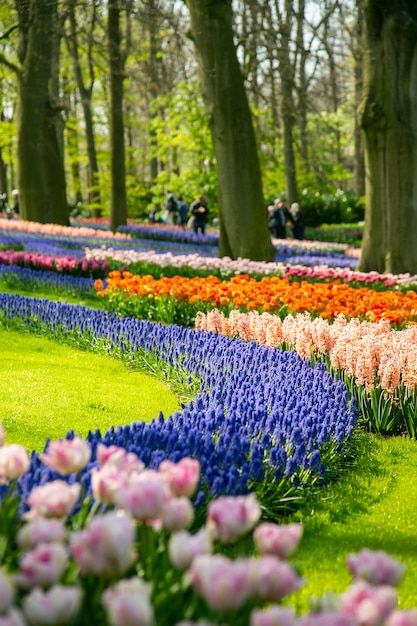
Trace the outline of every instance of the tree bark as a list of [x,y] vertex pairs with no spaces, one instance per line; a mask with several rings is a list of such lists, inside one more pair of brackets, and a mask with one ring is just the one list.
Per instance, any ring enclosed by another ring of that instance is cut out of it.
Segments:
[[[57,111],[51,100],[49,90],[52,62],[52,39],[50,35],[56,26],[57,14],[57,2],[50,0],[32,0],[30,23],[19,23],[23,32],[19,52],[24,62],[19,77],[17,132],[18,171],[20,210],[21,216],[25,219],[44,223],[49,222],[68,224],[69,222],[63,161],[58,142],[54,121]],[[18,11],[19,19],[26,14],[26,10]]]
[[110,109],[111,193],[110,222],[110,229],[115,232],[119,226],[127,223],[127,212],[125,154],[124,125],[123,114],[123,77],[124,65],[121,47],[120,16],[120,4],[118,0],[109,0],[108,7],[108,32],[111,100]]
[[392,0],[388,4],[382,0],[366,0],[364,10],[364,31],[365,35],[363,96],[359,110],[365,141],[366,197],[365,227],[360,264],[362,270],[394,273],[417,272],[417,47],[417,6],[414,0]]
[[221,256],[242,257],[257,260],[273,260],[273,251],[267,225],[267,216],[264,203],[261,176],[256,143],[251,114],[233,40],[231,0],[185,0],[190,12],[192,33],[200,65],[203,97],[212,135],[218,171],[220,227],[220,239],[219,252]]

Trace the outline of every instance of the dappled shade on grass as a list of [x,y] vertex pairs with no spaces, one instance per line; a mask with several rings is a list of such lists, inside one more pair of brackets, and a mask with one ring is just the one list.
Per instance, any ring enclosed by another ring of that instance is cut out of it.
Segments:
[[158,416],[160,409],[167,415],[179,409],[179,404],[175,396],[164,383],[151,376],[129,370],[122,362],[106,356],[77,350],[47,339],[0,329],[0,355],[2,384],[0,388],[0,415],[7,434],[7,443],[19,443],[30,449],[43,450],[47,438],[55,439],[64,437],[70,429],[85,437],[89,431],[99,429],[103,433],[112,426],[122,425],[141,420],[149,421]]

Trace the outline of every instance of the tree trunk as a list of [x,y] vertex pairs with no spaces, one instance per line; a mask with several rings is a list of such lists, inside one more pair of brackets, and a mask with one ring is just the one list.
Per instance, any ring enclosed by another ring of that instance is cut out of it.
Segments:
[[124,66],[121,48],[120,17],[120,4],[118,0],[109,0],[108,9],[108,32],[111,100],[110,109],[110,136],[111,168],[111,196],[110,219],[110,230],[116,231],[118,226],[127,224],[127,213],[125,155],[123,110],[123,74]]
[[417,106],[417,6],[414,0],[391,0],[390,4],[376,0],[366,0],[365,5],[364,89],[359,112],[365,140],[366,202],[365,227],[360,264],[361,270],[396,273],[417,273]]
[[251,114],[233,40],[231,0],[185,0],[190,12],[192,33],[200,64],[203,97],[211,129],[218,171],[220,226],[220,241],[219,252],[221,256],[242,257],[258,260],[273,260],[273,251],[267,225],[267,217],[263,196],[260,168]]
[[23,218],[43,223],[50,222],[69,224],[65,185],[65,178],[62,155],[59,150],[53,119],[57,110],[50,104],[49,83],[51,77],[52,41],[50,34],[56,26],[57,12],[57,2],[49,0],[33,0],[29,29],[27,24],[20,24],[25,32],[22,36],[20,53],[23,63],[20,75],[18,100],[17,135],[20,213]]

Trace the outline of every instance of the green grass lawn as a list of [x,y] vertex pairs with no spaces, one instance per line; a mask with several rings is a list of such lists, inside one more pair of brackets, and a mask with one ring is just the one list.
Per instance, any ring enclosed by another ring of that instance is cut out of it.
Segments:
[[83,436],[98,428],[103,434],[109,427],[157,417],[161,409],[167,415],[179,409],[179,401],[165,383],[153,376],[130,370],[120,361],[106,356],[74,349],[51,340],[0,328],[0,362],[2,381],[0,388],[0,418],[6,430],[6,443],[20,443],[30,449],[43,450],[46,438],[55,439],[64,437],[70,429]]

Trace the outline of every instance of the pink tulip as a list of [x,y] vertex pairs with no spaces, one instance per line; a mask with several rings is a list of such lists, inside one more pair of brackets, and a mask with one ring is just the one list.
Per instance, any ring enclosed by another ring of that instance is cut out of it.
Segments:
[[91,449],[88,443],[77,436],[70,440],[61,440],[49,443],[46,453],[40,454],[39,457],[43,463],[58,473],[63,475],[67,475],[84,469],[89,462],[91,457]]
[[380,626],[382,620],[388,617],[391,612],[396,608],[397,602],[397,596],[396,591],[393,587],[385,585],[375,587],[364,581],[360,580],[352,584],[350,588],[340,596],[340,607],[343,612],[352,617],[358,622],[360,626]]
[[194,493],[200,478],[200,462],[197,460],[186,456],[177,463],[173,463],[168,460],[163,461],[159,466],[159,470],[167,479],[172,493],[177,496],[190,496]]
[[47,591],[43,591],[37,588],[31,591],[29,595],[24,598],[23,603],[23,607],[25,615],[33,626],[43,626],[47,625],[56,626],[70,622],[78,613],[80,609],[82,600],[82,590],[75,586],[71,586],[55,585]]
[[28,471],[30,464],[30,460],[26,449],[22,446],[18,444],[11,444],[0,447],[0,482],[6,482],[9,480],[14,480],[23,475]]
[[128,485],[119,489],[114,498],[116,504],[131,514],[134,519],[138,521],[142,521],[151,520],[158,517],[162,514],[163,507],[166,495],[169,494],[169,487],[164,477],[156,471],[150,470],[146,470],[136,475],[132,475]]
[[348,556],[347,561],[348,568],[354,577],[362,579],[373,585],[388,585],[397,586],[401,581],[407,566],[401,564],[395,559],[391,557],[383,551],[372,551],[366,548],[357,554],[352,554]]
[[185,531],[176,532],[171,536],[168,547],[169,557],[171,562],[176,569],[184,570],[189,567],[196,556],[204,554],[210,554],[213,548],[211,534],[203,527],[197,534],[192,535]]
[[207,526],[212,533],[214,538],[218,539],[222,543],[232,543],[244,535],[252,529],[258,521],[261,515],[261,508],[253,493],[247,496],[223,496],[211,502],[208,507],[207,520]]
[[288,558],[294,553],[298,546],[303,532],[303,527],[299,524],[278,525],[271,523],[262,523],[257,526],[253,533],[253,537],[255,545],[261,554],[274,554],[284,559]]
[[417,609],[413,609],[411,610],[401,611],[397,610],[393,611],[388,617],[385,622],[385,626],[417,626]]
[[17,542],[20,549],[26,551],[33,549],[40,543],[63,542],[66,536],[66,530],[63,521],[60,519],[48,519],[39,517],[24,525],[19,531],[17,535]]
[[150,599],[150,585],[138,578],[133,578],[126,580],[122,580],[114,586],[107,589],[102,596],[102,602],[106,609],[108,619],[111,626],[151,626],[155,623],[154,612]]
[[270,605],[267,609],[262,610],[258,609],[253,610],[250,617],[250,626],[295,626],[296,624],[294,610],[291,608],[274,605]]
[[191,584],[195,591],[203,597],[212,610],[219,611],[228,611],[237,609],[243,606],[250,594],[249,571],[247,560],[243,559],[230,560],[222,555],[200,555],[194,559],[188,572]]
[[0,570],[0,613],[7,611],[10,607],[14,599],[15,593],[15,589],[11,577],[6,574],[1,568]]
[[145,468],[144,464],[135,453],[127,453],[125,449],[121,447],[113,445],[109,446],[105,446],[104,444],[98,444],[96,454],[98,463],[102,467],[109,464],[129,475],[134,472],[140,472]]
[[256,598],[265,601],[278,602],[286,596],[300,588],[304,583],[303,579],[299,577],[288,563],[283,561],[272,555],[266,555],[259,558],[254,558],[249,560],[250,574],[250,586],[252,595]]
[[26,519],[31,519],[41,516],[49,518],[54,517],[62,518],[68,516],[71,512],[79,499],[82,486],[78,483],[70,485],[61,480],[56,480],[34,488],[27,499],[27,503],[32,509],[25,515]]
[[68,556],[66,548],[60,543],[43,543],[35,547],[32,551],[26,552],[20,560],[19,565],[19,571],[15,576],[16,581],[21,587],[26,588],[39,587],[46,588],[58,582],[62,576],[66,568],[68,561]]
[[108,463],[99,469],[93,468],[91,475],[91,482],[93,497],[99,502],[113,505],[115,503],[114,498],[115,493],[119,490],[127,487],[129,478],[127,474],[119,470],[117,466],[110,463]]
[[70,537],[70,548],[73,556],[82,574],[95,574],[107,576],[124,573],[132,564],[136,557],[134,549],[135,529],[130,516],[117,512],[110,512],[103,515],[94,517],[87,528],[78,532],[73,532]]
[[164,504],[162,515],[162,524],[165,529],[171,532],[182,530],[188,528],[194,520],[194,508],[189,498],[184,496],[170,499]]
[[26,626],[26,623],[23,617],[23,614],[19,610],[12,608],[6,613],[0,615],[0,626]]

